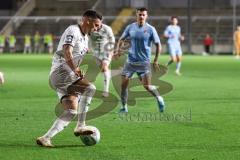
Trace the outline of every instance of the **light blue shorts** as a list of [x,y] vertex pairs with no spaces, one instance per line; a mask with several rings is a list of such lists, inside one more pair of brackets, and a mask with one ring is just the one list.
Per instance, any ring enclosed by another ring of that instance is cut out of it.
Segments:
[[126,76],[126,77],[130,78],[132,77],[134,73],[138,73],[136,74],[140,77],[138,78],[141,78],[146,75],[150,75],[151,73],[151,64],[147,62],[145,63],[132,63],[126,62],[123,69],[122,76]]

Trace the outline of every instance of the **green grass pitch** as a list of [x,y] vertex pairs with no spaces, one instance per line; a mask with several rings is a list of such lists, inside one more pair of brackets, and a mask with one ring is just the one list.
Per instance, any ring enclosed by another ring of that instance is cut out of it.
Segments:
[[[0,71],[4,72],[6,81],[4,85],[0,86],[0,160],[7,160],[81,160],[171,160],[237,160],[240,156],[240,105],[240,61],[228,56],[210,56],[206,57],[196,56],[185,56],[182,65],[182,71],[183,75],[179,77],[174,74],[175,66],[173,65],[169,68],[169,72],[159,79],[169,83],[173,86],[173,90],[164,95],[167,106],[165,114],[158,114],[157,110],[156,101],[150,97],[136,97],[136,104],[133,106],[129,106],[129,115],[125,116],[120,116],[117,112],[119,108],[118,102],[108,103],[118,106],[108,113],[94,119],[89,120],[88,124],[96,126],[101,132],[101,140],[99,144],[91,147],[87,147],[82,144],[79,138],[74,137],[73,132],[76,122],[72,122],[67,128],[53,139],[53,143],[57,146],[51,149],[39,147],[35,143],[35,139],[46,132],[52,124],[56,117],[54,110],[58,100],[54,91],[48,86],[48,76],[51,64],[51,56],[47,55],[0,55]],[[98,89],[102,90],[102,77],[100,73],[94,82]],[[103,102],[101,98],[95,98],[90,108],[95,108]],[[118,94],[111,83],[111,92],[115,97],[119,99]],[[161,56],[160,61],[162,64],[167,62],[169,56]],[[141,87],[137,87],[134,90],[144,91]],[[158,116],[155,119],[151,116]],[[120,81],[116,82],[120,85]]]

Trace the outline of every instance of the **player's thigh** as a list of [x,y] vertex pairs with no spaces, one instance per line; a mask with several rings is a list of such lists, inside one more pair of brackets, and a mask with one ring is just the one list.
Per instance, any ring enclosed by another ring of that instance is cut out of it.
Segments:
[[147,73],[141,77],[141,81],[144,88],[148,89],[148,86],[151,85],[151,77],[150,73]]
[[236,47],[236,51],[239,52],[240,50],[240,44],[238,43],[234,46]]
[[64,110],[69,109],[77,110],[78,106],[78,96],[74,95],[67,95],[63,97],[61,101],[61,102],[63,106]]
[[80,79],[75,82],[68,87],[67,90],[68,94],[73,95],[78,95],[84,93],[87,87],[91,85],[91,83],[85,78],[81,79]]
[[122,75],[123,76],[129,79],[130,78],[131,78],[136,71],[136,69],[129,63],[125,63],[123,68]]
[[174,46],[169,46],[169,53],[171,58],[175,63],[176,61],[176,48],[172,47]]
[[105,59],[103,60],[102,61],[101,70],[104,72],[108,70],[109,68],[110,60]]

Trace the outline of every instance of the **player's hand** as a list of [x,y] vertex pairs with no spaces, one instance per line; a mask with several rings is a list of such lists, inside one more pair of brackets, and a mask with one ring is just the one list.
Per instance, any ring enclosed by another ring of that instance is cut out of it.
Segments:
[[74,72],[78,77],[83,78],[84,78],[85,74],[84,72],[77,67]]
[[121,55],[120,51],[114,51],[112,57],[114,60],[117,60]]
[[182,35],[180,38],[181,41],[184,41],[185,39],[184,35],[183,37]]
[[154,61],[153,64],[153,68],[155,72],[158,71],[160,71],[159,63],[156,61]]

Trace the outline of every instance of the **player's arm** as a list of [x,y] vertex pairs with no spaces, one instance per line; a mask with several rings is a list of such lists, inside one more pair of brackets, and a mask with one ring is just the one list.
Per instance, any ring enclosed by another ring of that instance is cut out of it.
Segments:
[[233,37],[234,43],[236,42],[236,36],[237,34],[235,30]]
[[160,39],[157,32],[155,28],[153,28],[152,33],[152,39],[156,47],[155,55],[153,63],[153,66],[155,70],[160,70],[158,60],[159,55],[161,51],[161,44]]
[[170,30],[169,32],[169,27],[168,25],[164,31],[163,36],[163,37],[167,39],[172,38],[172,36],[171,38],[169,34]]
[[117,45],[114,53],[114,57],[120,57],[122,54],[122,50],[123,52],[122,48],[123,44],[124,44],[124,40],[123,39],[119,39],[117,43]]
[[153,63],[153,66],[155,70],[160,70],[158,60],[158,58],[161,52],[161,44],[159,43],[155,43],[156,48],[155,55]]
[[129,24],[126,28],[118,41],[114,54],[115,59],[116,58],[121,56],[125,50],[124,48],[126,47],[124,47],[125,43],[125,40],[130,36],[129,32],[130,28],[130,26]]
[[109,26],[108,31],[108,42],[109,42],[108,46],[109,44],[108,49],[108,53],[111,58],[113,55],[115,43],[115,37],[111,28]]
[[179,26],[179,31],[180,29],[179,33],[180,41],[184,41],[185,39],[186,38],[182,35],[181,30],[181,28]]
[[75,66],[73,62],[73,58],[72,51],[73,53],[73,48],[72,46],[68,44],[64,44],[63,47],[64,57],[66,61],[66,62],[71,69],[77,76],[82,77],[83,77],[83,76],[80,70],[77,66]]

